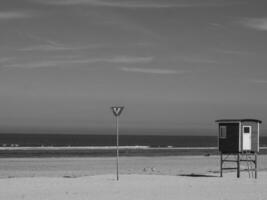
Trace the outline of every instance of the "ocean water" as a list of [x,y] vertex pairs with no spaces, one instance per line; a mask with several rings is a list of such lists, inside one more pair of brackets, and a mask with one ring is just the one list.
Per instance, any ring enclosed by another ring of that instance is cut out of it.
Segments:
[[[50,134],[0,134],[0,146],[18,146],[22,147],[29,146],[35,147],[36,146],[100,146],[116,146],[116,135],[90,135]],[[209,136],[170,136],[148,135],[120,135],[119,140],[121,146],[138,146],[161,147],[215,147],[217,144],[217,137]]]
[[[116,146],[116,135],[94,135],[62,134],[0,134],[0,146],[4,147],[17,146],[23,147],[50,146],[57,146],[61,147],[66,146],[75,146],[73,147],[82,146]],[[120,135],[119,140],[120,146],[137,146],[160,147],[217,147],[217,136],[179,136],[145,135]],[[260,137],[260,147],[267,147],[267,137]]]
[[[116,135],[87,135],[53,134],[0,134],[0,157],[74,157],[87,157],[116,156],[116,148],[109,148],[116,146]],[[167,156],[200,155],[208,156],[211,155],[218,155],[217,142],[217,137],[213,136],[170,136],[148,135],[120,135],[120,146],[125,148],[120,149],[120,156]],[[260,147],[267,147],[267,137],[262,137],[260,140]],[[259,154],[267,154],[267,148],[262,148]]]

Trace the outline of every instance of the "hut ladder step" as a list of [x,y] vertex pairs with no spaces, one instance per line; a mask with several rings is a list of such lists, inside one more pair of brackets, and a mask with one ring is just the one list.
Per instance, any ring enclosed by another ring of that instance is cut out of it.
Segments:
[[250,154],[246,152],[245,155],[247,165],[247,169],[249,177],[249,178],[253,178],[253,172],[252,159]]

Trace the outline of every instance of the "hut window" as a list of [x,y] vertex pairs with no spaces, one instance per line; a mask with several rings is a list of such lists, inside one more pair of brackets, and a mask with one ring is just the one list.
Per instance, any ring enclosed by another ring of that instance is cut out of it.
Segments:
[[244,126],[243,129],[243,133],[251,133],[251,126]]
[[220,132],[219,130],[220,136],[220,138],[226,138],[227,134],[227,127],[225,126],[220,126]]

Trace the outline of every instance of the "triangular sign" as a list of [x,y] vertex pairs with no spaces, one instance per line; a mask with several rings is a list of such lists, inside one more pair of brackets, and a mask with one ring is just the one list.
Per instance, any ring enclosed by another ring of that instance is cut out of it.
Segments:
[[115,117],[116,115],[116,117],[120,116],[124,108],[123,106],[114,106],[112,107],[111,108],[111,109]]

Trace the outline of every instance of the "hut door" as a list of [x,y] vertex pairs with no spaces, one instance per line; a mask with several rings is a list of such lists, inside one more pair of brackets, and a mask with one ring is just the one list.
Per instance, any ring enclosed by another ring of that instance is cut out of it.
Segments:
[[243,150],[251,150],[251,131],[252,127],[250,126],[243,126]]

